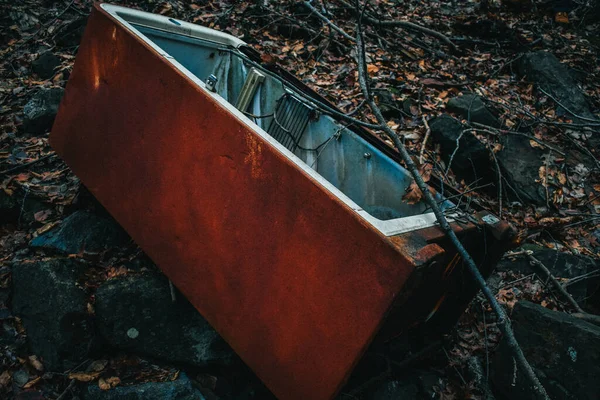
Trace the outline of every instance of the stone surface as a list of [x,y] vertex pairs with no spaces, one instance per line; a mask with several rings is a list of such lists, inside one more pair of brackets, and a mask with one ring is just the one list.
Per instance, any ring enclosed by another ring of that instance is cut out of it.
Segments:
[[177,301],[173,304],[167,279],[157,274],[144,274],[109,280],[98,288],[96,295],[96,312],[100,332],[109,343],[118,348],[173,362],[180,362],[203,367],[209,365],[230,365],[236,357],[232,350],[217,333],[181,294],[176,295]]
[[[496,158],[502,171],[503,178],[508,182],[509,185],[504,192],[508,194],[510,201],[518,201],[523,204],[530,203],[537,205],[546,205],[546,194],[543,185],[535,180],[539,180],[539,169],[543,164],[542,156],[544,152],[538,148],[531,147],[529,139],[523,136],[513,135],[508,135],[501,138],[502,149],[496,154]],[[551,190],[548,195],[551,196]]]
[[50,130],[57,114],[60,102],[64,93],[64,89],[60,88],[53,88],[49,89],[42,89],[35,94],[24,107],[23,112],[23,131],[28,134],[39,135],[43,134]]
[[474,122],[497,128],[501,126],[500,122],[496,117],[486,106],[480,96],[473,94],[464,94],[464,95],[451,98],[446,105],[446,110],[457,114],[467,121]]
[[[588,273],[596,270],[599,266],[592,258],[582,255],[575,255],[569,252],[561,252],[551,249],[543,248],[536,246],[524,246],[525,249],[533,251],[533,257],[542,262],[555,277],[568,279],[582,276]],[[587,299],[599,290],[600,286],[600,278],[595,278],[585,279],[573,284],[566,286],[567,290],[581,306],[585,308]],[[514,271],[525,275],[532,273],[536,269],[529,265],[529,260],[525,257],[517,257],[514,259],[504,258],[497,264],[497,270],[502,271]]]
[[34,263],[13,264],[12,280],[13,286],[13,313],[22,318],[26,331],[31,353],[40,356],[46,368],[51,371],[62,371],[75,366],[85,359],[94,337],[92,320],[87,311],[87,296],[83,289],[77,285],[77,281],[85,270],[84,266],[70,259],[61,259]]
[[84,390],[83,399],[86,400],[206,400],[204,396],[192,386],[191,382],[185,374],[181,373],[178,379],[174,381],[160,382],[151,382],[127,386],[118,386],[109,390],[101,390],[97,384],[90,385]]
[[431,120],[429,123],[433,140],[440,144],[442,157],[447,166],[454,152],[454,157],[452,160],[451,169],[459,179],[464,179],[467,184],[481,178],[478,184],[489,182],[493,182],[495,174],[491,163],[488,149],[471,132],[464,132],[461,138],[457,149],[457,140],[466,128],[456,119],[447,115],[442,115]]
[[47,249],[68,254],[77,254],[81,252],[88,253],[98,253],[111,248],[125,245],[130,239],[118,224],[113,220],[95,215],[86,211],[77,211],[64,219],[61,225],[35,238],[30,242],[30,246],[34,247]]
[[[552,54],[545,51],[537,51],[524,54],[518,62],[518,70],[520,74],[526,77],[529,81],[539,85],[545,91],[553,96],[572,112],[583,117],[590,118],[594,118],[584,94],[570,74],[568,68],[564,65]],[[566,111],[559,107],[559,114]]]
[[0,223],[8,223],[31,222],[35,220],[34,214],[46,208],[43,203],[31,196],[26,196],[22,191],[18,191],[10,195],[0,189]]
[[59,66],[61,62],[59,58],[50,51],[46,51],[38,56],[38,58],[32,62],[32,70],[39,78],[44,79],[48,79],[53,77],[55,72],[55,68]]
[[79,45],[84,32],[87,21],[87,17],[80,17],[65,25],[62,29],[61,34],[56,36],[56,45],[63,48],[67,50]]
[[[513,326],[516,338],[523,350],[525,355],[537,374],[551,399],[586,400],[598,399],[600,391],[600,336],[600,327],[581,320],[564,313],[552,311],[530,302],[522,301],[515,305],[512,315]],[[516,400],[534,398],[529,385],[520,371],[515,372],[513,358],[506,342],[502,341],[493,358],[491,375],[496,398]]]
[[369,400],[412,400],[416,399],[419,392],[419,387],[414,383],[394,380],[392,381],[388,381],[384,383],[379,387],[375,389],[372,395],[369,395]]

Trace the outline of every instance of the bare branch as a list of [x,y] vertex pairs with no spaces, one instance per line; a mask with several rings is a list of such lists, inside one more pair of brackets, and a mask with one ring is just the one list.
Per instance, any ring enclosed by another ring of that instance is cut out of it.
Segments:
[[309,1],[304,1],[303,3],[306,7],[310,9],[312,13],[313,13],[327,24],[331,28],[347,39],[353,42],[356,40],[336,25],[329,19],[319,12],[315,7],[311,5]]
[[[363,14],[364,21],[372,25],[380,27],[398,27],[421,32],[429,36],[435,37],[450,46],[454,50],[458,50],[457,45],[452,42],[448,36],[436,31],[408,21],[392,20],[391,21],[381,20],[370,16],[366,13]],[[356,11],[352,5],[343,0],[339,1],[350,9]]]
[[393,130],[388,126],[380,110],[374,101],[370,93],[365,58],[365,45],[362,32],[361,18],[359,17],[357,25],[357,52],[358,75],[361,88],[368,104],[380,125],[380,129],[391,139],[421,192],[426,202],[432,210],[441,228],[453,244],[488,301],[498,318],[498,325],[504,335],[507,343],[514,355],[516,362],[524,372],[527,378],[531,383],[536,394],[540,399],[549,400],[549,397],[526,358],[514,335],[510,322],[505,311],[500,305],[493,294],[475,263],[458,238],[434,198],[419,172],[417,167],[407,150]]

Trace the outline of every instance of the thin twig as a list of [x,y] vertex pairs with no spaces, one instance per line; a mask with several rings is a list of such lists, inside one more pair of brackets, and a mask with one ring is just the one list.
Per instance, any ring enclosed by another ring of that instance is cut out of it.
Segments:
[[[453,43],[448,36],[436,31],[408,21],[392,20],[383,20],[372,17],[365,13],[363,13],[362,18],[368,23],[380,27],[400,27],[421,32],[429,36],[435,37],[450,46],[454,50],[458,50],[457,45]],[[350,9],[356,11],[354,7],[345,1],[341,0],[340,2]]]
[[600,122],[600,120],[581,116],[577,114],[572,111],[553,96],[547,92],[545,91],[540,87],[538,87],[539,90],[554,101],[555,103],[561,107],[570,114],[577,119],[584,121],[595,123],[596,123]]
[[19,165],[0,172],[0,176],[2,176],[18,172],[50,158],[55,156],[56,154],[55,153],[44,156],[38,158],[38,159]]
[[169,284],[170,294],[172,303],[175,303],[176,301],[176,294],[174,285],[170,279],[168,280]]
[[498,188],[499,210],[499,218],[502,218],[502,214],[503,210],[502,205],[502,178],[503,178],[500,166],[495,154],[492,148],[490,148],[489,143],[487,143],[487,147],[492,157],[495,164],[497,174],[498,178]]
[[429,137],[431,132],[429,125],[425,116],[422,116],[422,120],[426,129],[426,133],[421,147],[419,158],[419,163],[423,165],[423,157],[425,148]]
[[363,37],[361,19],[359,18],[357,25],[357,58],[359,82],[364,96],[368,104],[380,125],[380,129],[392,140],[406,166],[422,193],[423,197],[432,210],[441,228],[457,250],[467,268],[487,299],[498,318],[498,325],[503,334],[509,347],[513,353],[517,363],[521,368],[532,385],[534,391],[539,398],[549,400],[549,397],[526,358],[514,335],[510,322],[505,311],[496,299],[475,263],[454,232],[423,179],[406,148],[388,125],[380,110],[374,101],[369,90],[368,75],[366,71],[365,48]]
[[554,287],[573,308],[579,313],[585,313],[585,312],[574,299],[558,281],[549,270],[543,263],[533,256],[533,252],[530,250],[525,250],[521,252],[510,253],[509,256],[515,256],[522,255],[526,256],[530,263],[542,272],[550,281]]
[[65,389],[56,399],[57,400],[61,400],[65,399],[67,395],[75,385],[76,384],[76,380],[74,379],[72,379],[69,384]]
[[318,11],[315,7],[311,5],[309,1],[304,1],[303,3],[306,7],[310,9],[312,13],[313,13],[327,24],[331,28],[337,32],[345,38],[353,42],[355,41],[355,39],[344,31],[344,30],[340,28],[336,25],[329,19]]

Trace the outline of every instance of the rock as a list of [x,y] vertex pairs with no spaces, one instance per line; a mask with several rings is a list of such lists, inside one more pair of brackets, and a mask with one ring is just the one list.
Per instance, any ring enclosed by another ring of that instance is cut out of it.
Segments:
[[[516,338],[541,382],[552,399],[578,400],[597,399],[600,392],[600,345],[600,327],[594,325],[561,312],[556,312],[526,301],[521,301],[515,305],[512,315],[512,320]],[[497,398],[515,400],[535,398],[522,372],[518,371],[515,377],[513,357],[504,339],[496,351],[492,364],[491,377]]]
[[[543,248],[536,246],[529,246],[524,249],[533,251],[533,257],[542,262],[555,277],[568,279],[582,276],[597,269],[596,263],[592,258],[581,255],[577,255],[567,252],[561,252],[551,249]],[[567,290],[582,307],[585,307],[588,297],[597,292],[600,286],[600,278],[595,278],[585,279],[573,284],[566,286]],[[513,260],[506,258],[501,260],[497,265],[497,269],[501,271],[514,271],[525,275],[531,273],[536,270],[529,263],[527,257],[518,257]]]
[[42,248],[69,254],[77,254],[81,252],[92,253],[98,253],[114,247],[119,247],[125,245],[130,239],[118,224],[113,220],[107,219],[85,211],[76,211],[64,220],[61,225],[35,238],[30,242],[30,246],[36,248]]
[[[539,178],[539,169],[543,164],[542,156],[544,152],[538,148],[532,147],[528,138],[516,135],[507,135],[501,139],[502,149],[495,155],[502,172],[503,178],[507,181],[510,186],[505,188],[508,194],[512,201],[518,201],[522,203],[531,203],[537,205],[546,205],[546,198],[545,189],[541,183],[536,182]],[[549,191],[549,197],[553,193]]]
[[12,281],[13,285],[13,313],[21,317],[25,326],[32,353],[41,357],[46,368],[51,371],[62,371],[75,366],[85,359],[94,337],[93,324],[87,312],[87,296],[83,289],[77,285],[77,280],[85,270],[84,266],[70,259],[58,259],[56,260],[17,264],[13,265]]
[[23,114],[23,129],[25,133],[36,135],[40,135],[45,133],[50,130],[57,114],[60,102],[64,93],[64,89],[60,88],[53,88],[49,89],[42,89],[35,94],[24,107]]
[[45,209],[44,204],[30,195],[20,192],[16,192],[10,195],[0,189],[0,223],[6,223],[31,222],[35,221],[35,213],[44,209]]
[[176,303],[172,302],[169,286],[167,279],[156,274],[145,274],[110,280],[99,287],[96,296],[96,311],[100,332],[110,344],[118,348],[173,362],[180,362],[202,367],[213,364],[220,365],[231,365],[236,355],[217,333],[183,296],[178,295]]
[[39,78],[44,79],[49,79],[53,77],[55,68],[61,64],[60,58],[55,55],[50,51],[46,51],[39,56],[36,60],[32,62],[32,69],[34,73],[38,75]]
[[378,105],[383,115],[386,119],[395,118],[401,118],[401,111],[399,105],[394,98],[392,93],[388,90],[376,90],[376,97]]
[[473,94],[467,94],[451,98],[446,105],[446,109],[450,112],[456,113],[468,121],[478,123],[492,127],[497,128],[501,127],[501,123],[491,111],[486,106],[480,96]]
[[[538,85],[545,91],[550,94],[571,111],[580,116],[587,118],[596,118],[591,112],[587,101],[583,92],[569,73],[568,68],[564,65],[552,54],[545,51],[537,51],[528,53],[521,57],[517,65],[519,73],[524,76],[530,81]],[[559,107],[559,115],[567,111]]]
[[83,397],[84,400],[179,400],[206,400],[202,394],[194,388],[186,374],[181,373],[178,379],[174,381],[158,382],[151,382],[127,386],[118,386],[109,390],[101,390],[97,384],[89,385],[84,392]]
[[79,45],[84,32],[87,21],[87,17],[80,17],[76,19],[60,28],[61,29],[60,34],[56,35],[56,45],[66,49],[70,49],[74,47]]
[[483,367],[482,362],[475,356],[471,356],[467,361],[467,366],[466,377],[471,383],[472,381],[471,387],[479,393],[473,393],[480,395],[482,400],[495,400],[487,381],[486,372]]
[[20,370],[15,371],[12,376],[13,381],[17,386],[22,387],[29,381],[30,377],[29,373],[24,369],[20,369]]
[[416,399],[419,392],[418,386],[414,383],[406,381],[400,381],[394,380],[385,382],[382,385],[375,389],[373,394],[368,396],[368,400],[412,400]]
[[[453,153],[455,152],[454,156],[452,160],[451,168],[458,178],[464,180],[468,184],[478,179],[483,178],[478,184],[489,182],[493,182],[495,174],[490,161],[488,149],[471,132],[464,132],[466,128],[457,120],[447,115],[442,115],[433,119],[429,122],[432,138],[440,144],[442,157],[447,166]],[[463,131],[462,138],[460,139],[458,149],[456,149],[456,141],[460,136]]]

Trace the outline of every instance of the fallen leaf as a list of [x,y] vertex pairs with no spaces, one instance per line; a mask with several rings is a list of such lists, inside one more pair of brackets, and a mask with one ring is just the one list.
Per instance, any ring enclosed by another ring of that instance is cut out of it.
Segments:
[[10,374],[9,372],[5,370],[0,375],[0,387],[5,387],[9,385],[12,379]]
[[370,64],[367,66],[367,70],[370,76],[374,76],[378,71],[379,73],[379,69],[376,65]]
[[43,364],[41,363],[36,355],[33,355],[28,357],[29,361],[33,368],[40,372],[42,372],[44,369]]
[[48,209],[46,210],[39,211],[34,214],[34,219],[38,222],[43,222],[51,215],[52,211],[53,210]]
[[89,382],[95,380],[100,374],[100,372],[73,372],[69,374],[69,379],[73,379],[82,382]]
[[41,380],[41,377],[37,376],[39,377],[37,377],[26,383],[23,387],[23,389],[27,389],[32,387],[36,384]]
[[98,384],[100,389],[103,390],[109,390],[115,387],[121,383],[120,378],[116,377],[110,377],[105,379],[103,378],[99,379]]

